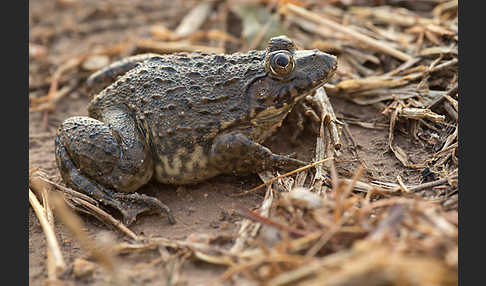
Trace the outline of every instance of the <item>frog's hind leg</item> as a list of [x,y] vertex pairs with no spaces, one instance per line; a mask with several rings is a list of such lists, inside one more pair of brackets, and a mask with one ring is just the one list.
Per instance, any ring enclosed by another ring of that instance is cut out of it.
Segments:
[[[119,210],[123,216],[123,222],[128,225],[135,221],[137,214],[147,211],[151,211],[167,213],[170,223],[175,221],[168,207],[155,198],[133,192],[149,181],[153,173],[153,162],[142,141],[138,139],[134,124],[123,115],[117,114],[110,125],[89,117],[75,117],[69,118],[62,123],[58,131],[55,144],[56,150],[56,161],[64,181],[67,185],[103,203]],[[124,120],[125,126],[117,128]]]
[[153,53],[147,53],[145,54],[141,54],[125,58],[118,61],[114,62],[90,75],[87,80],[86,83],[91,92],[95,93],[99,91],[103,88],[114,82],[116,79],[135,67],[139,63],[149,59],[153,57],[161,56]]

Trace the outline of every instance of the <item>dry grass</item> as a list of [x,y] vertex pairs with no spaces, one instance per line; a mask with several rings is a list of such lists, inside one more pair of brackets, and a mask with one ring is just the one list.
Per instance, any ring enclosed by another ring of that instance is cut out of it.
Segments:
[[[243,283],[250,281],[263,285],[458,285],[458,259],[457,177],[458,167],[458,57],[457,1],[409,1],[407,7],[389,6],[373,7],[373,3],[386,1],[235,1],[215,5],[206,3],[196,6],[181,23],[180,27],[172,31],[162,25],[154,26],[150,38],[136,40],[123,46],[81,56],[60,66],[49,83],[51,87],[47,97],[31,98],[31,112],[51,110],[59,98],[76,86],[76,82],[67,83],[65,78],[78,70],[89,56],[119,54],[137,48],[147,51],[166,53],[182,50],[231,51],[230,46],[261,47],[277,28],[282,29],[304,49],[316,48],[338,55],[339,67],[334,79],[313,97],[321,109],[320,128],[316,143],[315,162],[327,162],[299,172],[294,178],[290,174],[276,177],[270,173],[259,174],[267,187],[264,200],[258,209],[236,208],[244,218],[230,248],[224,248],[211,243],[218,238],[195,234],[182,241],[137,236],[85,197],[55,184],[54,189],[63,191],[66,201],[72,206],[117,227],[129,240],[113,246],[109,255],[159,248],[160,258],[152,263],[164,263],[172,285],[183,284],[184,280],[180,273],[181,266],[190,258],[228,267],[223,275],[210,283]],[[432,179],[417,185],[406,185],[401,177],[390,183],[363,176],[366,164],[347,177],[340,176],[334,166],[340,159],[341,137],[352,138],[347,127],[350,123],[368,128],[385,128],[389,130],[388,147],[405,168],[424,170]],[[335,118],[328,96],[344,98],[357,104],[379,106],[389,123],[363,122],[356,118]],[[431,156],[424,156],[421,162],[413,163],[395,139],[395,134],[404,130],[411,138],[434,150]],[[55,269],[65,267],[44,214],[51,209],[33,201],[51,245],[49,257],[55,255]],[[243,42],[228,33],[224,18],[230,10],[244,20]],[[96,252],[85,235],[73,226],[73,231],[91,255],[108,268],[116,268],[104,254]],[[271,17],[259,27],[245,26],[245,17],[254,17],[249,7]],[[66,212],[64,218],[80,224],[57,200],[59,211]],[[212,14],[215,27],[204,26]],[[37,55],[42,47],[32,46],[32,57]],[[45,196],[46,188],[36,194]],[[31,182],[31,189],[40,188]],[[54,271],[50,278],[58,279]],[[58,91],[59,83],[65,86]]]

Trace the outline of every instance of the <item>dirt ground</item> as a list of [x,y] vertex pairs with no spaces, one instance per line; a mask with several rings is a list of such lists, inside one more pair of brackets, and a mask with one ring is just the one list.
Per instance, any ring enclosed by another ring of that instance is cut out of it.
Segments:
[[[29,13],[30,35],[29,43],[41,46],[38,58],[31,55],[29,73],[30,97],[43,96],[48,93],[52,77],[57,68],[68,60],[93,50],[131,41],[138,37],[143,38],[150,34],[150,28],[160,22],[170,29],[174,29],[196,1],[91,1],[43,0],[30,2]],[[251,208],[257,207],[263,199],[264,190],[242,197],[231,197],[232,194],[244,191],[260,184],[261,180],[256,174],[247,176],[219,176],[197,185],[180,187],[150,183],[140,191],[158,198],[172,209],[178,221],[176,225],[170,225],[164,216],[142,215],[129,228],[137,234],[183,240],[192,235],[217,235],[228,238],[222,245],[234,239],[242,219],[234,210],[236,203]],[[406,184],[418,184],[423,181],[422,170],[403,167],[388,147],[388,118],[380,114],[383,106],[377,105],[362,106],[337,97],[329,97],[338,119],[354,118],[364,122],[381,123],[385,127],[369,128],[349,124],[349,130],[357,146],[358,156],[367,167],[364,177],[394,182],[399,174]],[[72,78],[62,77],[60,81],[65,85],[70,82],[75,88],[57,102],[54,109],[48,112],[32,111],[29,118],[29,167],[42,169],[56,182],[61,182],[54,155],[54,141],[57,127],[66,118],[76,115],[87,115],[87,105],[91,96],[83,89],[84,81],[92,71],[82,70],[69,74]],[[116,260],[117,266],[131,285],[167,285],[159,281],[169,281],[169,272],[162,266],[150,263],[158,257],[158,251],[154,250],[120,256]],[[34,211],[29,208],[29,285],[43,285],[47,276],[46,259],[46,242],[44,234]],[[102,285],[106,282],[100,274],[81,279],[75,278],[72,270],[75,259],[86,258],[86,254],[69,232],[62,224],[56,222],[55,229],[68,269],[61,277],[68,285]],[[294,128],[291,121],[286,121],[280,130],[264,144],[279,154],[296,153],[299,159],[313,160],[315,147],[315,135],[308,130],[298,139],[299,146],[294,145],[287,139]],[[189,259],[182,266],[181,272],[187,285],[195,285],[209,281],[221,275],[227,268]],[[412,163],[418,163],[435,151],[410,137],[405,132],[396,132],[395,141],[406,153]],[[95,240],[103,241],[108,239],[118,242],[126,240],[123,235],[88,215],[80,214],[84,223],[84,230]],[[343,137],[342,157],[337,165],[340,176],[351,177],[360,164],[351,150],[351,141]],[[133,52],[125,50],[110,57],[111,62]]]

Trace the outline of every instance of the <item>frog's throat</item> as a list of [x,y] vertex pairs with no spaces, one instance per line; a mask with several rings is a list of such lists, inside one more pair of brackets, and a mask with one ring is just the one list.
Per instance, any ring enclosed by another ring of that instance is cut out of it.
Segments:
[[272,106],[267,108],[259,113],[255,114],[255,117],[250,120],[251,124],[254,126],[263,126],[267,125],[270,126],[274,124],[283,120],[288,114],[291,110],[293,106],[285,103],[280,107]]

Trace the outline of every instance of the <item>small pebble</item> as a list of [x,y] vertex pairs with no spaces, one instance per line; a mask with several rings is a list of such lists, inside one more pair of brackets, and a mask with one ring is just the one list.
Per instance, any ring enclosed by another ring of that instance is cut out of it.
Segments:
[[87,261],[87,260],[79,258],[78,258],[74,261],[73,266],[73,272],[75,277],[77,278],[81,278],[89,276],[93,274],[97,266],[95,263]]

